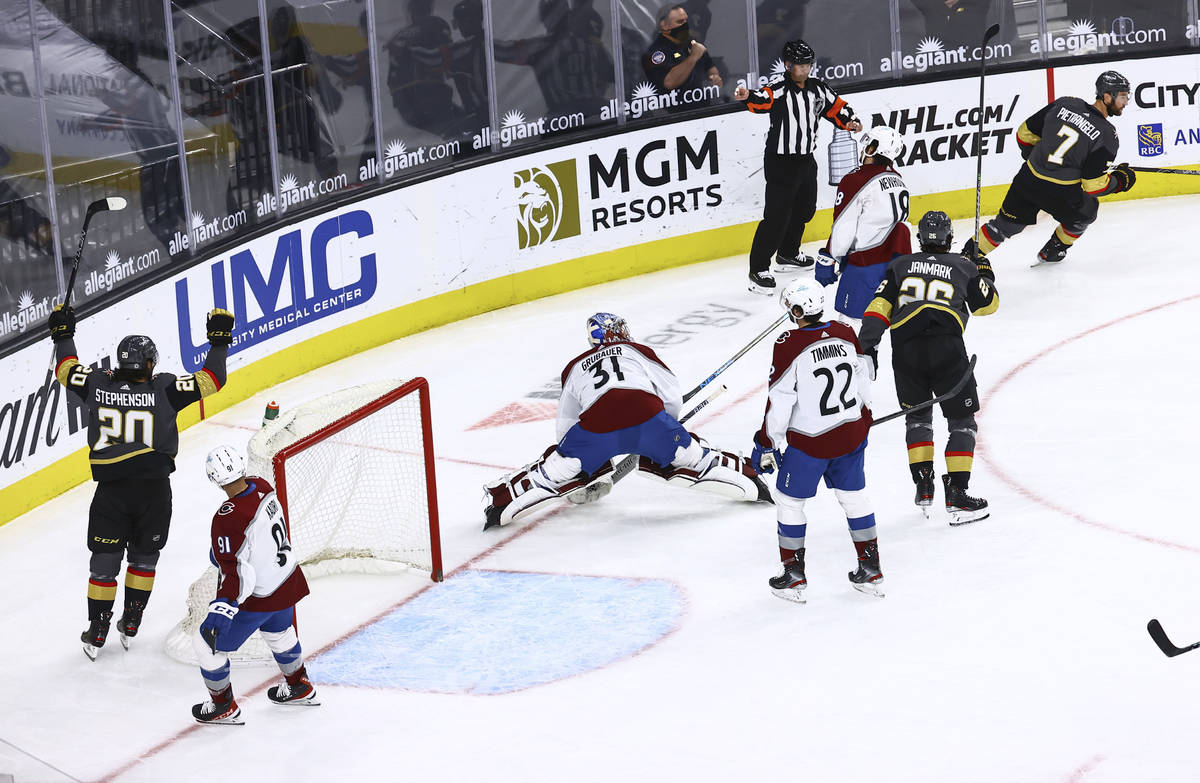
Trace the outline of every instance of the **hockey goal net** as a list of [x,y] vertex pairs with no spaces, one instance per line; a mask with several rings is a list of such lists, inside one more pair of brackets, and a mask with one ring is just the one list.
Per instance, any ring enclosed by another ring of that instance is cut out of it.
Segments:
[[[248,444],[247,474],[271,479],[285,511],[291,545],[307,578],[333,573],[383,573],[411,569],[426,571],[435,582],[442,579],[428,384],[422,377],[408,381],[386,381],[345,389],[281,412],[277,418],[267,422]],[[179,661],[195,663],[191,641],[217,591],[217,570],[211,566],[189,589],[187,615],[168,636],[167,653]],[[271,662],[270,652],[257,633],[230,660],[241,665]]]

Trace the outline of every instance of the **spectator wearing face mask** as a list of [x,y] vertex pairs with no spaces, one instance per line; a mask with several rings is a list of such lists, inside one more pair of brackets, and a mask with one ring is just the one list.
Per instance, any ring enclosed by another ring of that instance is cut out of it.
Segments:
[[694,39],[688,23],[688,13],[682,5],[667,5],[658,13],[658,34],[642,57],[642,66],[647,77],[662,95],[676,89],[686,90],[705,87],[709,85],[723,86],[723,80],[702,42]]

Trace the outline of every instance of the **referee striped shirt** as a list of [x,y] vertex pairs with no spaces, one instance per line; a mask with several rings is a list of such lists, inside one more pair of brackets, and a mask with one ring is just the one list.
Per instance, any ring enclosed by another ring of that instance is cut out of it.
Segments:
[[758,90],[751,91],[745,102],[748,110],[754,113],[768,113],[770,118],[770,127],[766,140],[766,152],[783,155],[808,155],[813,153],[817,142],[818,122],[822,117],[842,129],[847,129],[847,124],[855,120],[856,116],[850,106],[823,81],[810,76],[802,87],[785,76]]

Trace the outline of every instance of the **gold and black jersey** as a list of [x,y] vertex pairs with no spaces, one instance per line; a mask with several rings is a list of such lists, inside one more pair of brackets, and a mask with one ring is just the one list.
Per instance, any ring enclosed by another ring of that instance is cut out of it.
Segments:
[[1116,160],[1119,144],[1116,131],[1108,119],[1094,105],[1076,97],[1063,97],[1044,107],[1025,121],[1018,130],[1018,141],[1024,147],[1032,146],[1026,165],[1036,177],[1056,184],[1067,185],[1079,184],[1085,192],[1096,195],[1105,191],[1108,183],[1107,169]]
[[204,367],[195,374],[177,376],[167,373],[155,375],[149,381],[139,382],[122,379],[117,374],[83,365],[77,358],[72,340],[56,342],[58,357],[56,376],[68,391],[80,400],[88,415],[88,445],[93,478],[98,482],[129,478],[162,478],[174,471],[174,458],[178,451],[177,412],[217,391],[225,381],[225,348],[212,349]]
[[951,253],[917,253],[898,257],[890,263],[884,279],[865,312],[859,337],[864,350],[872,350],[877,346],[883,332],[890,329],[894,340],[918,334],[962,334],[971,314],[986,315],[996,311],[999,305],[998,293],[993,283],[980,273],[974,262],[962,255]]

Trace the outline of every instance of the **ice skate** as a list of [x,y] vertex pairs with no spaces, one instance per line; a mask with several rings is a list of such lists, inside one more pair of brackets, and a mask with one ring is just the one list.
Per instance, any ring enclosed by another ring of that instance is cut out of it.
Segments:
[[142,620],[145,605],[138,600],[126,606],[121,617],[118,621],[118,627],[121,643],[125,650],[130,649],[130,640],[136,636]]
[[240,716],[240,708],[233,697],[232,689],[227,687],[219,696],[219,701],[216,696],[192,707],[192,714],[197,723],[212,725],[245,725]]
[[916,486],[914,502],[926,518],[931,518],[935,487],[935,475],[932,467],[923,467],[917,470]]
[[103,647],[106,641],[112,617],[112,611],[101,611],[99,618],[91,621],[89,627],[80,635],[85,655],[94,662],[98,655],[99,649]]
[[763,272],[751,272],[749,276],[750,283],[747,289],[752,292],[763,295],[774,295],[776,288],[776,282],[773,275],[768,271]]
[[1056,264],[1064,260],[1070,246],[1064,243],[1056,236],[1052,235],[1050,238],[1038,253],[1037,260],[1031,267]]
[[873,540],[866,542],[854,542],[859,554],[857,570],[848,573],[848,578],[855,589],[866,594],[882,598],[884,594],[881,588],[883,577],[881,572],[877,541]]
[[800,250],[795,257],[788,257],[778,252],[774,258],[773,272],[790,272],[812,268],[815,264],[815,258]]
[[321,703],[317,699],[315,689],[302,669],[295,683],[290,683],[286,680],[280,684],[269,688],[267,692],[268,697],[272,702],[282,705],[311,706],[317,706]]
[[943,481],[945,492],[946,509],[951,518],[949,525],[957,526],[983,520],[990,516],[987,500],[970,496],[966,491],[951,484],[949,475],[943,475]]
[[781,574],[769,579],[768,583],[775,595],[781,598],[799,603],[806,603],[805,590],[807,585],[804,567],[803,550],[799,550],[793,558],[782,564]]

